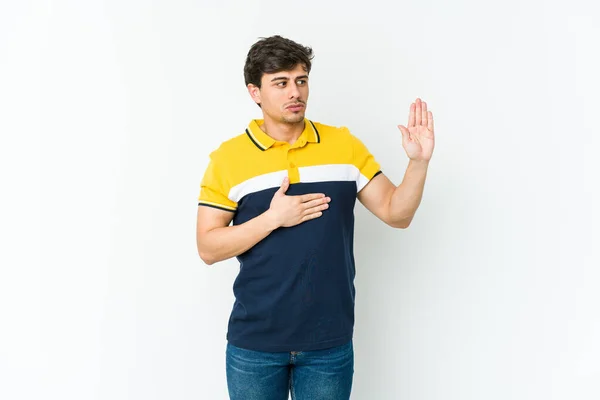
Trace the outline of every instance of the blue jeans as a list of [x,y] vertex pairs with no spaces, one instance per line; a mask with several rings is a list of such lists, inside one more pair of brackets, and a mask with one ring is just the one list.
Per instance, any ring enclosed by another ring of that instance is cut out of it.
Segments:
[[287,400],[290,392],[292,400],[349,400],[354,370],[354,354],[352,340],[344,345],[322,350],[301,352],[262,352],[243,349],[232,345],[228,343],[226,351],[226,370],[229,395],[231,400]]

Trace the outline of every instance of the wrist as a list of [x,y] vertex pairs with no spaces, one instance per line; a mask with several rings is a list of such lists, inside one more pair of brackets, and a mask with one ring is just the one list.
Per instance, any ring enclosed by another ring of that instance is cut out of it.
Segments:
[[270,208],[262,214],[259,216],[263,219],[266,229],[269,231],[273,231],[279,228],[281,225],[274,214]]
[[427,168],[429,164],[430,161],[428,160],[409,159],[409,165],[411,165],[417,167]]

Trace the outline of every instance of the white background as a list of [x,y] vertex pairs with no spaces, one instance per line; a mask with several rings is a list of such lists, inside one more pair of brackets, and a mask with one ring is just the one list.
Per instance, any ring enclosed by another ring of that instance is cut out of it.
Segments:
[[427,101],[435,117],[437,142],[421,206],[409,230],[395,230],[384,225],[358,203],[356,213],[357,302],[355,340],[356,361],[353,399],[460,400],[588,400],[600,398],[600,220],[599,59],[600,17],[591,2],[564,1],[565,7],[542,1],[364,2],[352,7],[348,1],[170,1],[0,1],[0,163],[2,178],[0,300],[0,398],[8,400],[227,399],[224,360],[226,326],[233,300],[231,288],[238,266],[234,259],[207,268],[198,257],[195,245],[195,220],[199,185],[210,152],[224,140],[243,132],[250,119],[262,116],[244,89],[243,65],[248,49],[258,38],[278,33],[315,49],[308,117],[327,124],[344,125],[365,142],[394,183],[400,183],[407,163],[396,124],[406,124],[410,103],[419,97]]

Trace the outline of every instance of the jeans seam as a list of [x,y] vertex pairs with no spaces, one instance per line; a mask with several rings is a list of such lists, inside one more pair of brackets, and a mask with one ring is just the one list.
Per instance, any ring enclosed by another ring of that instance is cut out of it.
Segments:
[[295,400],[296,399],[293,381],[294,367],[291,367],[290,370],[290,379],[289,384],[290,388],[291,400]]

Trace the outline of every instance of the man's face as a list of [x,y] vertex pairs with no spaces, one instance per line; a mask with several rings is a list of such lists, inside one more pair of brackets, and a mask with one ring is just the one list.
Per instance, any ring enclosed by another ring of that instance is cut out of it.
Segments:
[[294,69],[270,74],[263,74],[260,89],[252,84],[248,84],[248,90],[255,102],[260,103],[265,119],[269,118],[275,121],[287,123],[297,123],[304,120],[307,101],[309,93],[308,80],[308,75],[303,64],[297,64]]

